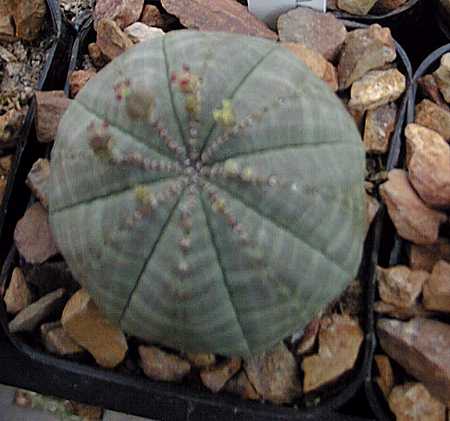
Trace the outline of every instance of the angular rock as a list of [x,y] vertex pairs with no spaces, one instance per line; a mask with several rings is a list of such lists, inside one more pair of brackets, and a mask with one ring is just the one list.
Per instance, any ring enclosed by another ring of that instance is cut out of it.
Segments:
[[224,387],[224,391],[241,396],[243,399],[250,400],[259,400],[260,397],[253,386],[250,382],[246,373],[243,369],[242,371],[228,381]]
[[47,7],[45,0],[21,0],[19,1],[8,1],[11,5],[10,11],[13,17],[16,37],[26,41],[33,41],[38,37],[44,24]]
[[439,238],[435,244],[431,245],[419,245],[411,244],[409,255],[409,264],[412,270],[424,270],[428,272],[432,272],[434,265],[440,260],[444,260],[450,263],[450,242],[445,238]]
[[13,109],[0,116],[0,141],[5,143],[13,140],[18,130],[22,125],[29,107],[24,107],[20,110]]
[[332,316],[322,319],[319,335],[319,349],[318,354],[305,357],[303,361],[302,366],[304,373],[304,392],[307,393],[318,389],[323,386],[333,383],[342,375],[353,368],[359,353],[360,347],[363,341],[363,332],[358,323],[346,315],[333,314]]
[[9,15],[3,14],[4,13],[1,9],[0,12],[0,41],[10,42],[14,41],[15,37],[15,33],[14,22],[13,17]]
[[257,36],[275,40],[277,39],[277,34],[272,31],[261,21],[251,14],[246,7],[234,0],[161,0],[162,5],[167,12],[177,17],[184,26],[190,29],[197,29],[201,31],[218,31],[238,33],[253,36]]
[[33,165],[30,171],[26,180],[26,184],[44,207],[48,209],[48,186],[50,174],[50,164],[48,160],[40,158]]
[[367,153],[384,154],[388,152],[391,136],[395,129],[397,114],[397,107],[395,103],[391,103],[372,110],[368,111],[366,115],[364,137],[363,137],[365,149]]
[[393,370],[390,361],[388,357],[384,355],[375,355],[374,359],[379,375],[374,379],[384,394],[385,398],[389,398],[388,397],[391,391],[395,384]]
[[407,126],[405,132],[407,143],[407,160],[409,180],[421,198],[428,206],[436,208],[450,208],[450,147],[444,139],[436,132],[425,127],[412,123]]
[[396,9],[404,5],[408,0],[378,0],[376,3],[375,7],[373,9],[374,12],[375,10],[380,13],[387,13]]
[[138,350],[140,357],[140,363],[145,375],[154,380],[160,381],[177,382],[181,381],[191,370],[191,365],[185,360],[176,355],[165,352],[154,346],[139,346]]
[[244,362],[244,368],[249,380],[261,398],[278,404],[289,403],[301,395],[301,384],[299,378],[299,369],[294,357],[282,342],[273,349],[253,357]]
[[8,155],[0,159],[0,175],[7,177],[9,174],[11,170],[13,162],[13,157],[12,155]]
[[435,315],[435,313],[425,309],[421,303],[417,303],[410,307],[398,307],[392,304],[386,303],[382,301],[374,302],[374,311],[379,314],[382,315],[396,318],[400,320],[409,320],[416,317],[431,317]]
[[99,407],[92,406],[73,401],[65,401],[64,404],[68,411],[79,417],[84,421],[101,421],[103,418],[103,409]]
[[86,70],[77,70],[73,71],[69,78],[70,94],[71,98],[74,98],[78,93],[86,84],[88,81],[96,75],[95,69],[91,68]]
[[207,367],[215,364],[216,360],[216,358],[214,354],[210,353],[187,353],[186,356],[187,359],[194,367],[201,368]]
[[220,364],[216,366],[208,368],[205,368],[200,371],[200,377],[204,385],[210,390],[214,393],[219,392],[232,377],[240,370],[241,366],[241,358],[231,358]]
[[2,176],[0,176],[0,204],[2,203],[5,193],[7,185],[7,181],[6,177]]
[[112,368],[122,362],[125,357],[128,348],[126,339],[122,331],[115,325],[105,318],[84,288],[80,290],[72,296],[65,306],[61,319],[62,325],[66,333],[79,345],[91,353],[99,365],[108,368]]
[[396,417],[396,421],[446,421],[446,410],[445,406],[430,394],[423,384],[419,383],[406,383],[406,384],[395,386],[388,399],[389,407]]
[[326,83],[331,88],[333,92],[337,90],[337,75],[336,70],[332,64],[325,59],[322,55],[299,43],[281,43],[282,46],[288,49],[302,61],[312,72]]
[[442,107],[447,111],[450,111],[450,108],[443,98],[435,79],[432,75],[426,75],[418,79],[418,84],[421,88],[425,96],[430,99],[438,105]]
[[15,243],[19,252],[25,259],[29,263],[33,263],[37,264],[42,263],[51,257],[57,254],[58,250],[54,241],[48,221],[48,212],[41,204],[37,202],[27,209],[23,217],[17,223],[14,233],[14,237]]
[[294,43],[299,43],[319,53],[328,60],[333,62],[338,55],[347,35],[347,31],[343,23],[336,18],[333,14],[329,13],[324,14],[308,8],[296,8],[279,17],[278,22],[278,31],[281,42]]
[[366,194],[367,213],[366,214],[367,228],[367,232],[377,213],[380,208],[380,204],[377,199],[372,196],[368,194]]
[[45,347],[49,352],[60,355],[72,355],[77,354],[83,352],[83,350],[76,342],[72,340],[62,327],[60,322],[56,322],[52,323],[48,323],[41,325],[40,331],[42,340]]
[[433,74],[440,91],[446,102],[449,103],[450,101],[450,53],[445,53],[441,58],[440,66]]
[[300,341],[297,346],[296,353],[299,355],[304,355],[312,352],[316,344],[319,331],[320,327],[320,319],[317,318],[311,321],[306,327]]
[[158,38],[165,35],[164,31],[159,28],[153,28],[141,22],[137,22],[127,27],[124,31],[129,38],[132,42],[137,43],[153,39]]
[[88,44],[88,52],[89,56],[92,61],[92,62],[96,68],[100,68],[104,66],[107,62],[108,60],[102,53],[102,52],[97,43],[92,43]]
[[127,49],[133,46],[133,42],[130,39],[120,28],[115,22],[109,19],[101,19],[97,25],[97,37],[96,44],[99,48],[102,54],[109,60],[111,60],[123,53]]
[[156,6],[148,4],[147,3],[144,7],[140,21],[141,22],[149,26],[163,29],[163,31],[167,32],[168,28],[166,24],[166,21]]
[[434,267],[431,275],[424,285],[423,294],[423,302],[426,309],[446,312],[450,313],[450,263],[440,260]]
[[59,123],[64,113],[70,104],[71,100],[66,97],[65,96],[63,91],[37,91],[35,94],[37,107],[36,110],[36,119],[35,123],[37,139],[41,142],[46,143],[54,141]]
[[413,189],[408,180],[408,177],[405,171],[398,169],[394,169],[389,172],[389,180],[380,187],[380,193],[383,200],[386,203],[389,215],[399,235],[405,239],[421,245],[428,245],[436,243],[438,238],[440,224],[448,219],[444,213],[428,208]]
[[396,69],[389,70],[375,70],[368,73],[361,79],[353,83],[351,90],[351,98],[349,104],[350,108],[355,108],[361,110],[369,110],[377,108],[396,100],[403,94],[406,88],[406,77]]
[[420,318],[416,318],[408,322],[386,319],[380,319],[377,324],[377,330],[380,343],[384,351],[411,375],[424,384],[431,393],[446,405],[450,405],[450,325],[435,320]]
[[144,6],[144,0],[97,0],[95,5],[94,14],[94,26],[96,29],[100,20],[105,18],[115,21],[121,29],[123,29],[139,20]]
[[338,68],[339,85],[340,89],[346,89],[363,76],[370,71],[381,68],[388,63],[393,62],[396,58],[396,51],[394,41],[388,28],[382,28],[379,24],[375,24],[366,29],[357,29],[350,32],[346,38],[339,61]]
[[415,122],[420,125],[424,126],[437,132],[448,142],[450,139],[450,112],[431,101],[427,99],[425,99],[416,106],[416,117]]
[[422,271],[412,271],[406,266],[396,266],[386,269],[377,266],[377,276],[379,293],[383,301],[398,307],[409,308],[415,304],[422,291],[423,286],[430,276],[428,272]]
[[33,300],[33,296],[28,286],[22,271],[19,267],[15,267],[13,271],[11,277],[10,283],[8,288],[5,293],[4,300],[6,307],[7,312],[14,315],[18,313],[31,304]]
[[53,313],[60,309],[60,307],[64,301],[66,291],[61,288],[44,296],[19,312],[13,320],[9,324],[9,329],[10,333],[25,332],[32,332],[42,321]]
[[351,14],[358,15],[367,15],[373,7],[378,0],[337,0],[337,4],[339,9],[343,10]]

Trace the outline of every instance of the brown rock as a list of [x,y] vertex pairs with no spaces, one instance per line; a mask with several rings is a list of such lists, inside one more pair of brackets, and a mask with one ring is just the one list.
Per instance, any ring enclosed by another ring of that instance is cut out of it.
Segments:
[[50,164],[48,160],[40,158],[33,165],[30,171],[26,180],[26,184],[44,207],[48,209],[48,186],[50,175]]
[[12,16],[4,14],[3,10],[0,7],[0,41],[10,42],[14,41],[15,37],[15,34],[14,21]]
[[388,400],[389,406],[396,417],[396,421],[445,421],[445,415],[446,409],[444,405],[432,396],[430,394],[423,384],[419,383],[405,383],[407,384],[396,386],[392,391]]
[[59,309],[64,300],[65,290],[61,288],[44,296],[19,312],[13,320],[9,324],[10,333],[25,332],[25,331],[30,332],[34,330],[43,320]]
[[387,13],[396,9],[404,5],[408,0],[378,0],[373,10],[379,12],[383,13]]
[[448,105],[444,100],[440,92],[439,88],[433,75],[426,75],[418,79],[418,84],[421,88],[425,96],[427,97],[437,104],[442,107],[447,111],[450,111],[450,107]]
[[282,341],[273,349],[253,357],[244,362],[244,368],[249,380],[261,398],[279,404],[288,403],[301,395],[301,386],[299,378],[299,370],[294,357],[288,350]]
[[364,145],[367,153],[382,154],[387,153],[391,136],[395,129],[397,114],[397,107],[394,102],[369,111],[367,111],[364,134]]
[[152,39],[159,38],[165,35],[164,31],[159,28],[154,28],[140,22],[137,22],[124,29],[125,34],[129,37],[132,42],[137,43]]
[[349,104],[350,107],[362,110],[369,110],[377,108],[388,103],[396,100],[402,95],[406,88],[406,77],[396,69],[389,70],[375,70],[368,73],[361,79],[353,84],[351,90],[351,98]]
[[417,244],[426,245],[436,243],[438,239],[439,227],[447,218],[445,214],[428,208],[413,189],[408,180],[406,172],[397,168],[389,172],[389,180],[380,187],[380,194],[387,206],[388,212],[400,236]]
[[450,101],[450,53],[446,53],[441,57],[441,61],[440,66],[433,74],[440,91],[446,102],[449,103]]
[[48,220],[48,211],[39,203],[35,203],[26,211],[24,216],[17,223],[14,234],[14,239],[18,250],[28,263],[41,263],[58,253],[58,250],[52,236]]
[[20,312],[26,307],[32,303],[33,299],[32,293],[28,287],[27,283],[23,274],[20,268],[16,266],[12,273],[11,280],[8,288],[5,293],[4,300],[6,307],[7,312],[14,315]]
[[334,382],[342,375],[353,368],[359,353],[359,350],[363,340],[363,332],[359,326],[358,322],[345,315],[334,314],[330,317],[322,319],[319,337],[319,350],[317,355],[308,356],[303,359],[302,367],[305,375],[304,380],[304,392],[307,393]]
[[241,396],[243,399],[252,400],[259,400],[260,397],[253,386],[250,382],[245,371],[243,370],[227,382],[224,388],[225,391]]
[[444,238],[439,238],[435,244],[431,245],[419,245],[411,244],[409,256],[409,264],[412,270],[424,270],[428,272],[431,272],[435,264],[440,260],[444,260],[450,263],[450,242]]
[[207,367],[215,364],[216,360],[216,358],[214,354],[210,353],[188,353],[187,352],[186,357],[188,360],[194,367],[201,368]]
[[83,352],[83,349],[74,341],[67,334],[62,327],[60,321],[55,323],[49,323],[41,325],[41,337],[44,345],[47,350],[52,353],[60,355],[71,355]]
[[431,275],[424,286],[423,293],[423,302],[426,309],[446,312],[450,313],[450,264],[442,260],[440,260],[434,267]]
[[326,82],[333,92],[337,90],[337,77],[336,70],[333,65],[329,62],[320,54],[308,48],[302,44],[296,43],[281,43],[282,46],[288,49],[302,61],[314,74],[325,82]]
[[95,421],[99,420],[99,421],[103,419],[103,409],[99,407],[92,406],[73,401],[65,401],[64,404],[68,411],[79,417],[84,421]]
[[304,355],[312,352],[315,346],[320,327],[320,319],[314,319],[307,325],[297,347],[296,353],[299,355]]
[[20,110],[12,109],[0,116],[0,142],[8,142],[12,141],[17,133],[18,129],[22,126],[28,108],[24,106],[24,108]]
[[139,20],[140,17],[143,10],[144,0],[97,0],[96,3],[94,13],[94,25],[95,29],[101,19],[110,19],[117,23],[120,28],[123,29],[128,26]]
[[2,203],[5,193],[7,184],[7,180],[6,177],[2,176],[0,176],[0,204]]
[[110,368],[114,367],[124,360],[128,347],[125,336],[120,329],[105,318],[96,305],[85,290],[81,289],[71,297],[64,309],[61,319],[62,324],[65,331],[76,343],[90,352],[100,366]]
[[205,368],[200,371],[200,376],[203,383],[206,387],[214,393],[219,392],[230,379],[240,370],[241,366],[241,358],[231,358],[220,364],[216,366],[208,368]]
[[167,12],[178,17],[181,23],[186,27],[190,29],[197,29],[201,31],[216,31],[231,32],[254,36],[258,36],[274,40],[277,40],[277,34],[272,31],[262,22],[250,13],[246,7],[233,0],[161,0],[162,5]]
[[11,170],[13,162],[13,157],[12,155],[8,155],[0,159],[0,175],[5,176],[7,177],[9,174]]
[[410,307],[398,307],[392,304],[386,303],[382,301],[374,302],[374,311],[377,313],[382,315],[396,318],[400,320],[409,320],[415,317],[431,317],[435,314],[430,311],[425,309],[421,303],[417,303]]
[[188,362],[176,355],[170,354],[159,349],[159,348],[151,346],[139,346],[138,351],[141,359],[140,363],[145,375],[154,380],[160,381],[179,382],[190,372],[191,366]]
[[446,141],[450,141],[450,112],[446,110],[438,105],[427,99],[426,98],[416,106],[416,117],[415,122],[418,124],[434,130],[440,134]]
[[388,63],[393,62],[396,58],[396,51],[394,41],[388,28],[382,28],[379,24],[375,24],[366,29],[358,29],[354,30],[347,35],[338,65],[339,86],[341,90],[350,87],[352,83],[364,76],[369,71],[381,68]]
[[101,50],[97,44],[95,43],[91,43],[89,44],[88,45],[88,52],[89,56],[92,61],[92,62],[96,68],[100,68],[104,66],[107,63],[108,59],[103,55]]
[[366,202],[367,208],[366,206],[367,212],[366,210],[367,231],[368,231],[377,213],[380,208],[380,204],[377,199],[370,195],[366,193]]
[[345,11],[351,14],[358,15],[367,15],[373,7],[378,0],[337,0],[337,4],[340,9]]
[[147,4],[144,7],[140,21],[148,26],[160,28],[165,32],[169,29],[166,24],[166,21],[161,14],[159,10],[156,6]]
[[433,395],[447,405],[450,403],[450,325],[430,319],[416,318],[408,322],[386,319],[380,319],[377,324],[377,330],[381,346],[388,355],[398,363],[411,375],[423,383]]
[[44,24],[47,7],[45,0],[13,0],[11,1],[7,1],[9,4],[10,13],[14,22],[15,32],[15,36],[26,41],[33,41],[38,37]]
[[384,355],[375,355],[374,359],[379,375],[374,379],[384,394],[385,398],[389,398],[388,397],[391,391],[395,384],[394,375],[390,361],[388,357]]
[[416,304],[417,299],[421,293],[423,285],[430,276],[428,272],[422,271],[412,271],[406,266],[397,266],[386,269],[377,266],[377,276],[379,293],[383,301],[394,306],[407,308]]
[[81,89],[85,86],[88,81],[96,75],[95,69],[91,69],[85,70],[76,70],[71,74],[69,79],[70,89],[70,95],[72,98],[76,96]]
[[99,48],[102,54],[109,60],[111,60],[123,53],[127,49],[133,46],[133,42],[129,38],[120,28],[115,22],[109,19],[101,19],[97,25],[97,39],[96,44]]
[[278,32],[281,41],[289,43],[299,43],[319,53],[328,60],[333,62],[337,56],[347,36],[347,32],[343,23],[337,19],[333,14],[329,13],[324,14],[308,8],[296,8],[279,17],[278,22]]
[[409,124],[406,128],[405,133],[407,140],[407,159],[409,174],[409,180],[421,198],[428,206],[436,208],[446,208],[450,207],[450,147],[444,139],[436,132],[425,127],[415,124]]
[[36,113],[36,119],[35,123],[37,139],[41,142],[46,143],[54,141],[59,123],[64,113],[70,104],[70,99],[66,98],[63,91],[38,91],[35,93],[37,106]]

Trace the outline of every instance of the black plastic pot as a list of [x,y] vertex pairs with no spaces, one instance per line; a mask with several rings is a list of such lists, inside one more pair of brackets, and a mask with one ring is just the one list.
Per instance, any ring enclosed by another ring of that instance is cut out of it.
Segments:
[[[443,54],[450,52],[450,43],[432,52],[422,63],[418,68],[413,77],[413,81],[408,94],[408,104],[406,112],[405,125],[415,122],[415,104],[421,99],[421,94],[418,89],[418,80],[425,75],[431,73],[439,67],[440,63],[440,59]],[[392,223],[385,212],[386,217],[385,226],[388,228],[383,239],[383,245],[386,249],[384,254],[384,258],[380,262],[381,266],[388,267],[404,264],[408,265],[408,248],[409,242],[398,236]],[[389,409],[388,405],[378,386],[374,383],[373,368],[366,382],[366,392],[370,405],[378,420],[383,421],[395,420],[395,417]],[[388,170],[395,168],[405,168],[405,145],[404,134],[401,133],[396,144],[390,154],[391,161],[391,165]],[[375,295],[377,294],[375,285]]]
[[[0,375],[4,376],[3,382],[33,389],[43,393],[55,395],[154,419],[175,421],[182,420],[265,420],[269,421],[312,420],[358,420],[353,416],[336,413],[344,405],[344,412],[371,417],[367,402],[361,398],[361,388],[368,375],[375,345],[373,329],[374,269],[377,262],[382,228],[383,212],[380,212],[370,230],[366,241],[363,259],[359,275],[364,291],[366,313],[364,322],[365,330],[365,338],[356,367],[348,376],[344,382],[339,382],[337,386],[321,398],[319,405],[308,407],[300,404],[298,408],[272,406],[268,404],[257,403],[226,395],[214,395],[204,390],[198,390],[189,385],[160,383],[141,377],[126,375],[92,366],[54,357],[29,346],[17,336],[9,335],[5,309],[0,300],[0,320],[5,331],[4,345],[0,344],[0,357],[6,360],[5,368]],[[74,43],[70,61],[69,74],[76,68],[89,43],[93,38],[92,21],[88,19],[80,23],[80,32]],[[1,275],[0,281],[4,286],[8,281],[14,265],[18,263],[18,253],[13,245]],[[400,69],[411,79],[411,67],[407,57],[401,47],[397,45]],[[396,131],[392,142],[396,145],[403,125],[407,102],[405,97],[401,104]],[[348,23],[349,27],[356,28],[365,26],[357,23]],[[23,214],[16,214],[17,221]],[[22,375],[17,375],[17,369]]]

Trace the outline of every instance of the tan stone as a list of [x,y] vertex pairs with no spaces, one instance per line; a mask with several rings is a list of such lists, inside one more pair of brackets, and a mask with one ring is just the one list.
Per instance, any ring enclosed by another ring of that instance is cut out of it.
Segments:
[[281,43],[281,45],[289,50],[301,60],[314,74],[325,82],[326,82],[333,92],[337,90],[337,75],[336,70],[333,65],[329,62],[319,53],[306,47],[305,45],[298,43]]
[[50,164],[48,160],[40,158],[33,165],[30,171],[26,180],[26,184],[44,207],[48,209],[48,187],[50,175]]
[[70,104],[71,100],[66,97],[65,96],[63,91],[38,91],[35,93],[36,101],[36,117],[35,124],[37,137],[39,142],[48,143],[54,141],[59,123],[63,115]]
[[289,403],[301,395],[301,385],[299,377],[299,369],[294,357],[282,342],[271,350],[252,357],[244,362],[244,368],[249,380],[261,398],[278,404]]
[[397,320],[383,319],[378,320],[377,327],[378,336],[381,346],[386,353],[399,364],[412,376],[424,384],[432,394],[446,405],[450,405],[450,325],[439,321],[421,318],[416,318],[408,322],[402,322]]
[[374,311],[379,314],[385,316],[396,318],[400,320],[409,320],[416,317],[431,317],[435,315],[435,313],[425,309],[421,303],[417,303],[410,307],[398,307],[392,304],[386,303],[383,301],[378,301],[374,303]]
[[399,169],[395,169],[389,172],[389,180],[380,187],[380,194],[387,206],[389,215],[395,226],[400,236],[414,243],[424,245],[437,243],[440,224],[448,219],[444,213],[428,208],[413,189],[408,180],[408,177],[405,171]]
[[374,24],[368,28],[352,30],[347,36],[340,57],[338,67],[339,86],[341,90],[350,87],[356,81],[372,70],[379,69],[396,59],[396,51],[394,41],[388,28],[382,28],[379,24]]
[[380,296],[384,302],[394,305],[397,307],[410,307],[415,304],[422,291],[423,285],[430,276],[428,272],[422,271],[412,271],[406,266],[395,266],[387,269],[377,267],[377,273],[378,287]]
[[367,15],[373,7],[378,0],[337,0],[337,4],[340,9],[345,11],[351,14],[358,15]]
[[377,213],[380,208],[380,204],[377,199],[370,195],[366,193],[366,199],[367,211],[366,209],[367,232],[375,217]]
[[[15,31],[15,35],[16,37],[26,41],[33,41],[38,37],[44,24],[47,7],[45,0],[5,0],[5,4],[7,5],[8,13],[11,17]],[[6,21],[5,25],[9,25]],[[8,32],[11,30],[8,27]]]
[[304,355],[312,352],[316,344],[319,331],[320,327],[320,319],[319,318],[313,320],[307,325],[299,342],[297,346],[296,353],[299,355]]
[[145,24],[152,27],[161,28],[166,33],[169,29],[168,24],[168,20],[164,18],[164,17],[156,6],[148,4],[147,3],[144,7],[140,21]]
[[187,353],[186,356],[187,359],[194,367],[201,368],[207,367],[215,364],[216,360],[216,358],[214,354],[210,353]]
[[351,98],[349,104],[350,107],[362,110],[369,110],[374,109],[393,101],[397,100],[404,92],[406,88],[406,77],[396,69],[390,69],[388,70],[375,70],[368,73],[361,79],[353,83],[351,90]]
[[177,382],[181,381],[191,370],[191,365],[185,360],[176,355],[165,352],[154,346],[139,346],[138,350],[140,357],[140,363],[145,375],[154,380],[160,381]]
[[444,260],[450,263],[450,242],[445,238],[439,238],[435,244],[431,245],[419,245],[411,244],[409,255],[409,264],[412,270],[424,270],[428,272],[432,271],[435,264],[440,260]]
[[391,391],[395,384],[394,374],[393,371],[392,366],[388,357],[384,355],[375,355],[374,359],[379,375],[374,379],[384,394],[385,398],[389,398],[388,397]]
[[432,75],[428,74],[418,79],[417,83],[421,88],[424,95],[430,99],[438,105],[442,107],[447,111],[450,111],[450,108],[443,98],[435,79]]
[[440,91],[444,98],[448,104],[450,101],[450,53],[445,53],[441,58],[440,66],[433,74]]
[[450,208],[450,147],[447,143],[437,132],[422,126],[415,124],[409,124],[406,128],[405,133],[407,140],[407,155],[409,180],[421,198],[428,206],[436,208]]
[[122,362],[125,357],[128,348],[126,339],[122,331],[108,320],[104,316],[90,297],[86,290],[82,289],[73,295],[66,305],[63,312],[61,320],[65,332],[77,343],[92,354],[98,364],[104,367],[112,368]]
[[448,142],[450,139],[450,112],[431,101],[427,99],[425,99],[416,106],[416,117],[415,122],[420,125],[424,126],[437,132]]
[[94,14],[94,27],[97,29],[98,22],[102,19],[106,18],[114,21],[122,29],[132,24],[138,20],[143,10],[144,0],[97,0],[95,4]]
[[446,416],[445,414],[446,410],[445,406],[430,394],[423,384],[419,383],[408,383],[394,387],[390,395],[388,401],[390,408],[396,417],[396,421],[445,421]]
[[111,60],[123,53],[127,49],[134,45],[128,36],[122,31],[117,23],[109,19],[101,19],[97,25],[97,39],[96,44],[100,49],[101,53],[109,60]]
[[397,107],[394,102],[372,110],[367,111],[364,134],[364,145],[367,153],[384,154],[388,152],[391,136],[395,129],[397,117]]
[[100,68],[104,66],[107,62],[108,60],[102,53],[102,52],[97,43],[92,43],[88,44],[88,52],[89,56],[92,61],[92,62],[96,68]]
[[18,129],[22,126],[28,107],[24,107],[24,108],[20,110],[12,109],[0,116],[0,142],[8,142],[12,141],[17,133]]
[[21,269],[17,266],[13,271],[11,277],[10,283],[8,288],[5,293],[4,300],[6,307],[7,312],[14,315],[18,313],[33,302],[33,298],[32,294],[28,286]]
[[70,91],[70,95],[72,98],[76,96],[81,89],[85,86],[88,81],[96,75],[96,70],[91,68],[86,70],[76,70],[70,75],[69,79]]
[[164,31],[159,28],[154,28],[147,25],[141,22],[136,22],[124,29],[125,33],[133,43],[137,43],[153,39],[159,38],[165,35]]
[[250,382],[246,373],[243,369],[242,371],[232,378],[227,382],[224,388],[225,391],[241,396],[243,399],[252,400],[259,400],[260,397],[253,386]]
[[334,382],[341,376],[353,368],[359,353],[359,350],[364,337],[363,332],[357,321],[350,318],[349,316],[335,314],[322,320],[319,336],[319,349],[318,354],[305,357],[303,361],[302,366],[304,373],[304,392],[307,393]]
[[231,358],[216,366],[205,368],[200,371],[200,377],[204,385],[210,390],[215,393],[219,392],[230,379],[240,370],[241,366],[241,358]]
[[423,302],[426,309],[446,312],[450,313],[450,263],[440,260],[434,267],[431,275],[424,286],[423,293]]
[[408,0],[378,0],[375,7],[378,10],[385,13],[392,11],[404,5]]
[[45,347],[49,352],[54,353],[60,355],[71,355],[83,352],[83,349],[73,340],[69,336],[62,327],[60,321],[55,323],[49,323],[41,325],[40,332],[41,330],[41,337]]

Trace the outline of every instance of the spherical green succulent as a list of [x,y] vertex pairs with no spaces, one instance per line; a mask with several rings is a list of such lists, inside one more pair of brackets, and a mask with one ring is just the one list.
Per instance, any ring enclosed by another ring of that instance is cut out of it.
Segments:
[[51,160],[50,220],[55,238],[72,272],[110,319],[118,323],[128,334],[184,351],[248,356],[265,350],[302,327],[340,293],[354,277],[360,264],[365,228],[365,210],[363,188],[365,160],[361,139],[352,118],[347,114],[339,99],[292,54],[272,41],[230,34],[175,31],[157,40],[141,43],[114,60],[89,82],[72,103],[60,124]]

